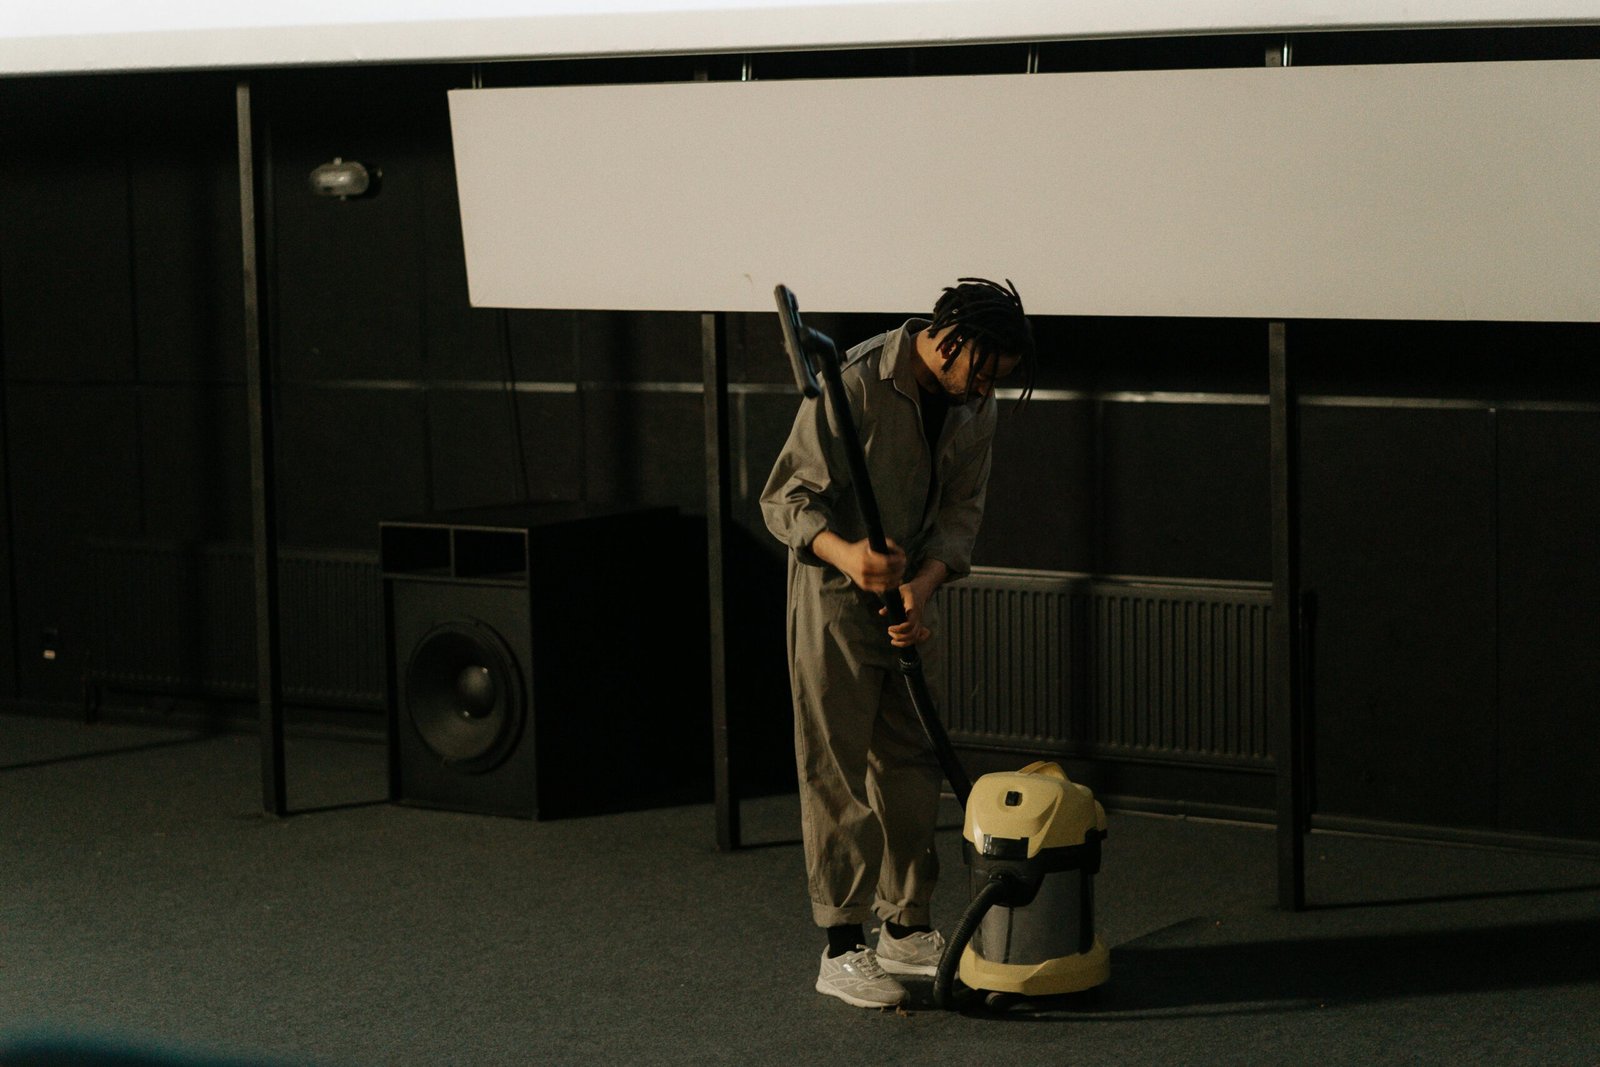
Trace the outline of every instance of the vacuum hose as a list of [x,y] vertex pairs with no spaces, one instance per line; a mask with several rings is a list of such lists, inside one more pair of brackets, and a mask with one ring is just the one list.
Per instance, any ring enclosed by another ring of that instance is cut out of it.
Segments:
[[1012,895],[1018,884],[1017,879],[1009,873],[997,871],[969,903],[946,945],[937,969],[933,986],[933,997],[937,1008],[946,1009],[954,1007],[952,989],[961,956],[989,909],[996,904],[1002,904]]

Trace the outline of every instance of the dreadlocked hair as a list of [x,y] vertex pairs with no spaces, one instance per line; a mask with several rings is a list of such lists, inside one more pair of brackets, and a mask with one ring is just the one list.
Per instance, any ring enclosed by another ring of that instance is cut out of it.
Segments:
[[1023,388],[1018,400],[1019,408],[1032,393],[1034,380],[1035,348],[1031,326],[1023,311],[1021,299],[1014,285],[1007,279],[1004,286],[984,278],[962,277],[956,286],[944,288],[933,309],[933,320],[928,329],[930,335],[948,328],[950,332],[940,341],[939,350],[944,359],[943,370],[948,371],[966,345],[971,344],[973,357],[968,389],[969,397],[972,378],[993,359],[1003,356],[1016,356],[1023,374]]

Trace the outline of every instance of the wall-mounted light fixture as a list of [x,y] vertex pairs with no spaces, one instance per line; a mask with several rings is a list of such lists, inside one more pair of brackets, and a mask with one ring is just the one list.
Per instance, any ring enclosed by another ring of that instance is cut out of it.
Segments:
[[309,179],[311,190],[317,195],[345,199],[376,194],[382,172],[375,168],[370,170],[361,163],[354,161],[345,161],[340,157],[335,157],[332,162],[323,164],[313,169]]

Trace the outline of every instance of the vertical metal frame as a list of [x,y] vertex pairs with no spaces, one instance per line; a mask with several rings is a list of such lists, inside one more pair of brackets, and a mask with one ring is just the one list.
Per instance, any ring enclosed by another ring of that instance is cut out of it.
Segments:
[[1276,768],[1277,898],[1281,908],[1298,911],[1305,908],[1304,843],[1308,817],[1308,770],[1305,757],[1303,710],[1300,566],[1296,391],[1286,350],[1286,323],[1275,322],[1268,324],[1270,393],[1269,402],[1271,455],[1273,614],[1269,640],[1271,745]]
[[[709,624],[709,692],[712,712],[715,832],[719,851],[731,851],[740,847],[741,835],[739,804],[735,785],[728,714],[727,581],[725,546],[731,502],[731,472],[728,436],[727,313],[706,311],[701,317],[705,433]],[[741,58],[740,82],[752,81],[754,75],[751,55]],[[695,81],[710,81],[710,66],[702,64],[693,72]]]
[[14,504],[11,491],[10,460],[11,443],[7,421],[6,354],[4,343],[4,309],[0,307],[0,616],[10,624],[9,654],[12,668],[0,670],[0,698],[16,698],[22,690],[22,666],[23,645],[17,602],[16,525]]
[[[1307,631],[1300,613],[1302,598],[1299,577],[1299,552],[1296,395],[1287,358],[1285,322],[1268,323],[1269,347],[1273,598],[1269,653],[1272,666],[1269,711],[1272,750],[1276,767],[1277,886],[1279,907],[1296,912],[1305,908],[1304,845],[1309,823],[1309,771],[1303,717],[1305,704],[1304,671],[1308,657],[1304,642]],[[1293,65],[1293,40],[1288,36],[1266,50],[1265,66],[1283,68]]]
[[710,693],[712,709],[716,838],[719,850],[730,851],[740,847],[740,817],[733,773],[728,715],[727,598],[725,543],[731,504],[731,478],[728,434],[727,315],[719,312],[701,314],[704,389],[710,657]]
[[244,340],[249,431],[250,436],[258,694],[263,804],[266,813],[281,816],[287,812],[278,605],[277,546],[271,406],[271,387],[266,326],[265,216],[270,209],[270,173],[260,162],[270,154],[264,136],[258,156],[257,133],[262,127],[249,78],[239,80],[236,90],[243,280]]

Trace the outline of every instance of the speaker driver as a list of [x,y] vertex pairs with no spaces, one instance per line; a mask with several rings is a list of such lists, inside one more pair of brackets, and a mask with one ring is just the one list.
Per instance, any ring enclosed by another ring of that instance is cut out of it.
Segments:
[[496,767],[514,749],[523,729],[526,713],[522,681],[509,648],[494,630],[470,619],[447,622],[429,631],[417,644],[408,664],[405,695],[412,722],[421,738],[443,762],[463,771],[484,772]]

